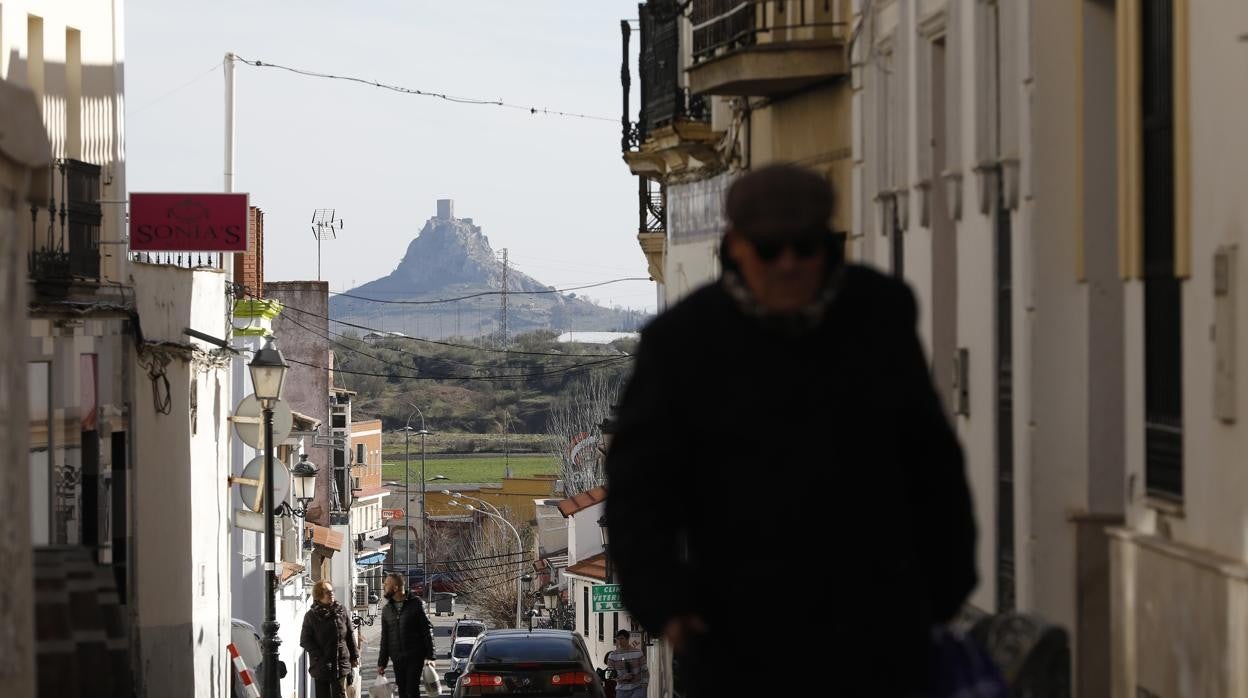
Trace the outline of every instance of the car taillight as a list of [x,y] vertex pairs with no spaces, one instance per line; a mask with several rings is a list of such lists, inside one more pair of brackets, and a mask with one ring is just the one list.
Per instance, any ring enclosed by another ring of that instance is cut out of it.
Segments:
[[503,677],[498,675],[493,675],[477,673],[473,673],[462,677],[460,680],[462,686],[467,687],[491,687],[503,685]]
[[594,679],[593,675],[585,672],[573,672],[571,673],[562,673],[552,676],[551,683],[556,686],[564,686],[587,685],[593,683]]

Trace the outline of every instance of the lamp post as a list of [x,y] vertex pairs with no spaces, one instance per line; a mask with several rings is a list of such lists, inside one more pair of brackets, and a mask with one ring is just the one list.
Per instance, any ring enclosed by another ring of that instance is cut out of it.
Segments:
[[[508,527],[515,537],[517,546],[517,565],[523,565],[523,545],[517,529],[502,515],[489,512],[471,505],[462,505],[457,501],[452,500],[449,504],[453,506],[464,506],[470,512],[477,512],[500,521]],[[522,618],[523,575],[517,575],[516,628],[521,628]]]
[[446,496],[461,499],[466,499],[477,502],[486,506],[495,514],[502,517],[501,511],[495,506],[488,501],[461,493],[453,493],[448,490],[442,490],[441,493]]
[[265,602],[265,619],[262,625],[264,636],[264,696],[276,696],[280,694],[278,649],[280,645],[275,608],[276,580],[274,519],[276,512],[273,487],[273,462],[274,458],[273,435],[274,406],[280,398],[283,381],[288,367],[270,336],[264,347],[256,353],[249,367],[255,394],[261,405],[263,413],[265,457],[263,507],[265,526],[265,539],[264,560],[266,589]]
[[606,584],[613,584],[613,572],[609,547],[609,533],[606,516],[604,515],[597,520],[600,532],[605,560],[605,564]]
[[[531,589],[532,576],[526,573],[521,576],[522,587],[526,596]],[[531,633],[533,629],[533,618],[535,614],[535,610],[531,608],[528,612],[524,614],[528,619],[528,629]],[[521,598],[523,595],[517,597]]]
[[[426,452],[426,438],[429,434],[426,428],[424,416],[419,407],[413,403],[408,403],[421,418],[421,428],[418,433],[421,437],[421,465],[420,476],[421,480],[420,503],[421,537],[421,551],[420,558],[424,583],[426,600],[426,607],[431,604],[432,580],[427,561],[428,521],[426,506],[426,478],[425,474]],[[406,430],[410,433],[410,427]]]
[[612,405],[608,414],[598,426],[602,437],[598,447],[599,452],[604,456],[608,453],[610,447],[617,428],[617,421],[615,416],[617,411],[617,406]]

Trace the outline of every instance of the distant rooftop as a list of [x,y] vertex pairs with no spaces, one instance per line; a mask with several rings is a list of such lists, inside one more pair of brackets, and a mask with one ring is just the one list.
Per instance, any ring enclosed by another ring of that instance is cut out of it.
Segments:
[[565,518],[570,517],[583,510],[606,500],[607,494],[607,490],[605,486],[600,486],[593,489],[578,494],[571,498],[563,500],[559,505],[560,511]]
[[638,339],[639,333],[635,332],[612,332],[590,331],[570,331],[559,335],[556,341],[560,343],[576,343],[606,345],[621,339]]

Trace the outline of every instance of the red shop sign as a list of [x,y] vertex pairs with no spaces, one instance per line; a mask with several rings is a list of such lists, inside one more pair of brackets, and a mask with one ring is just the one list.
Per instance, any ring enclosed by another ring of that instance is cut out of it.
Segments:
[[247,193],[131,193],[129,207],[129,225],[130,249],[134,251],[156,252],[173,251],[208,252],[246,252],[249,202]]

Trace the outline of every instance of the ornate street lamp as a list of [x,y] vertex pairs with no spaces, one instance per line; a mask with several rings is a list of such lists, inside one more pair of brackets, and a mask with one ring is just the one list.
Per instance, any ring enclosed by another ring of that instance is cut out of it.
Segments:
[[606,573],[606,583],[613,583],[613,579],[611,559],[609,548],[609,531],[605,514],[597,520],[600,532],[605,559]]
[[599,452],[605,456],[608,452],[617,429],[617,423],[616,416],[617,406],[612,405],[608,415],[598,426],[602,437],[598,448]]
[[274,501],[273,484],[274,480],[273,409],[280,396],[288,366],[270,336],[264,347],[256,353],[249,367],[255,394],[261,405],[263,413],[265,459],[263,509],[265,524],[265,619],[262,625],[264,652],[264,696],[276,696],[280,695],[279,658],[280,640],[277,635],[279,627],[275,614],[276,576],[274,519],[279,510]]
[[294,509],[292,513],[301,518],[306,516],[307,508],[314,497],[316,480],[318,469],[314,464],[307,460],[308,456],[305,452],[300,458],[300,462],[290,471],[294,478],[294,495],[300,506]]
[[273,338],[269,337],[264,347],[255,354],[249,368],[256,397],[266,409],[272,409],[272,403],[279,399],[288,367],[281,353],[273,343]]

